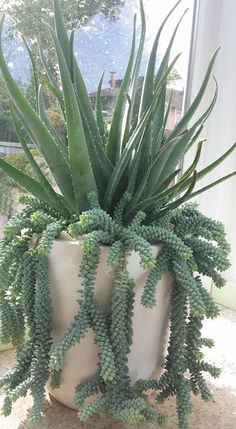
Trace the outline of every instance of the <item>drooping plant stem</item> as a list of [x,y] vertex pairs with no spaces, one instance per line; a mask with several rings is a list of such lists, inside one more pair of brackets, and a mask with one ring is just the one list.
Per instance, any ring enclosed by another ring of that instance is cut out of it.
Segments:
[[[122,226],[126,197],[117,207],[113,218],[101,209],[94,196],[90,196],[91,209],[82,213],[80,217],[74,216],[62,219],[60,214],[45,204],[33,198],[23,196],[25,207],[22,212],[13,217],[5,227],[0,245],[1,249],[0,270],[1,277],[0,292],[0,341],[13,342],[17,348],[17,364],[14,370],[0,380],[0,385],[6,392],[3,413],[8,416],[15,400],[30,390],[33,396],[34,405],[29,418],[33,423],[39,420],[47,381],[51,377],[52,388],[58,387],[65,356],[70,348],[81,341],[89,327],[93,329],[99,352],[97,375],[75,387],[75,404],[79,406],[79,416],[81,420],[87,419],[95,412],[109,413],[125,422],[156,422],[162,425],[165,421],[165,417],[149,405],[144,392],[149,389],[156,390],[159,404],[171,395],[176,395],[180,429],[188,429],[188,415],[193,409],[191,393],[200,393],[204,401],[212,398],[202,373],[207,372],[216,378],[220,370],[202,360],[201,347],[205,345],[212,346],[212,341],[200,337],[203,317],[217,317],[218,308],[202,284],[200,274],[208,275],[219,288],[225,283],[220,273],[229,267],[228,257],[229,249],[222,224],[212,220],[199,213],[195,205],[189,204],[170,212],[150,225],[145,225],[145,213],[139,212],[130,224]],[[141,266],[149,272],[142,296],[142,304],[147,307],[155,306],[155,294],[158,282],[167,271],[173,276],[172,294],[170,308],[170,337],[164,372],[159,379],[140,380],[133,386],[130,379],[127,358],[132,344],[133,332],[132,322],[135,293],[135,284],[127,270],[127,261],[131,250],[139,253]],[[79,310],[66,334],[56,344],[52,345],[52,316],[48,275],[48,258],[54,241],[64,229],[75,239],[83,234],[83,255],[79,271],[82,283],[82,294],[78,294]],[[96,282],[96,272],[102,245],[110,245],[110,250],[107,262],[114,270],[110,311],[106,315],[94,297],[94,289]],[[151,242],[161,242],[162,250],[155,259],[153,255]],[[85,399],[99,393],[98,397],[86,406]]]

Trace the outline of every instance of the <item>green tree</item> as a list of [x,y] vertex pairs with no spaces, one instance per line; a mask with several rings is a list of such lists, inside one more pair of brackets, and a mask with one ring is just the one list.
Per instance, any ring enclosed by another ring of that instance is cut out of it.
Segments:
[[[52,24],[53,18],[53,0],[6,0],[0,3],[0,11],[5,13],[9,22],[8,39],[19,37],[19,32],[24,35],[27,41],[32,48],[40,72],[44,72],[39,56],[37,41],[42,46],[46,55],[49,67],[55,78],[57,78],[57,71],[56,60],[51,38],[49,31],[45,31],[45,22]],[[118,18],[120,9],[126,0],[61,0],[61,4],[67,29],[70,30],[85,25],[96,13],[103,13],[106,18],[113,20]],[[6,128],[5,123],[9,129],[13,131],[13,127],[10,117],[8,102],[8,97],[5,97],[5,87],[0,79],[0,116],[3,116],[2,125],[2,130]],[[59,133],[63,133],[58,112],[58,108],[55,101],[47,98],[47,108],[52,111],[52,119]],[[31,104],[35,105],[35,95],[32,77],[26,91],[26,95]],[[4,133],[4,138],[8,140],[12,138],[6,138]],[[37,34],[37,40],[34,38]],[[1,132],[1,124],[0,126],[0,134]]]
[[[53,0],[15,0],[8,2],[5,6],[5,12],[13,25],[13,27],[22,33],[28,38],[34,40],[36,35],[39,40],[44,43],[44,46],[48,46],[51,44],[51,40],[45,29],[45,22],[52,23],[53,15]],[[103,13],[105,17],[113,20],[118,17],[120,7],[124,5],[124,0],[61,0],[61,4],[66,25],[69,30],[85,25],[96,13]]]
[[[30,44],[34,51],[37,60],[39,57],[37,47],[38,42],[43,48],[46,54],[50,68],[56,78],[57,70],[55,66],[55,56],[51,36],[49,31],[45,31],[45,23],[53,24],[53,0],[9,0],[4,3],[3,8],[10,24],[9,37],[14,37],[16,32],[23,34],[26,39]],[[92,17],[98,13],[102,13],[107,18],[113,20],[118,18],[120,9],[126,0],[61,0],[61,5],[66,26],[68,30],[81,27],[87,23]]]

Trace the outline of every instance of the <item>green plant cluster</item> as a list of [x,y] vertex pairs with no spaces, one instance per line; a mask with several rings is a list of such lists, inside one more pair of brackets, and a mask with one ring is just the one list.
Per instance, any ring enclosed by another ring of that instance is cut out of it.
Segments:
[[[124,226],[125,205],[129,200],[128,194],[123,198],[112,217],[100,208],[95,195],[90,195],[91,208],[80,215],[62,219],[60,214],[42,202],[27,196],[20,197],[25,206],[22,212],[14,216],[5,227],[1,241],[0,278],[0,342],[14,342],[18,350],[16,368],[0,380],[0,386],[5,389],[6,395],[2,412],[8,416],[15,400],[30,390],[34,399],[34,405],[29,417],[32,422],[38,421],[45,394],[45,384],[50,378],[53,389],[59,387],[65,357],[70,348],[82,340],[89,328],[93,329],[99,350],[99,360],[95,376],[75,387],[75,403],[79,408],[78,417],[84,421],[96,412],[111,414],[125,422],[156,422],[163,425],[167,418],[149,406],[145,390],[156,389],[159,404],[171,395],[176,395],[180,429],[188,429],[188,415],[193,409],[191,393],[198,394],[206,401],[212,397],[203,375],[205,371],[216,377],[220,374],[218,369],[203,360],[202,345],[213,346],[212,342],[200,336],[203,317],[212,318],[218,316],[218,309],[212,298],[203,286],[200,275],[208,275],[221,288],[224,282],[220,272],[229,267],[228,255],[229,250],[223,225],[202,215],[194,204],[187,204],[164,215],[150,226],[145,223],[145,214],[140,211],[129,225]],[[135,284],[127,270],[128,257],[131,251],[138,252],[141,266],[150,272],[143,290],[142,304],[150,309],[156,304],[155,299],[158,282],[166,272],[171,273],[173,280],[170,310],[170,337],[164,372],[159,379],[139,380],[133,387],[127,363],[133,336],[132,322],[135,294]],[[83,288],[78,293],[79,310],[66,334],[56,343],[52,345],[52,308],[48,278],[48,258],[54,241],[64,229],[75,239],[83,235],[82,243],[83,254],[78,273]],[[105,313],[94,297],[94,290],[101,249],[103,245],[111,246],[106,263],[114,269],[111,303],[109,311]],[[161,250],[157,257],[153,256],[152,243],[161,243]],[[84,401],[93,394],[98,394],[88,405]]]
[[[181,1],[177,2],[164,20],[155,38],[146,69],[138,112],[134,105],[139,89],[139,78],[145,40],[146,24],[143,2],[140,0],[141,29],[138,42],[136,16],[134,17],[133,34],[129,60],[115,105],[109,129],[105,126],[102,108],[101,93],[104,75],[100,80],[96,95],[95,109],[93,110],[83,77],[74,53],[74,31],[68,34],[65,27],[58,0],[54,0],[54,27],[46,26],[45,31],[52,38],[58,63],[59,75],[57,80],[50,71],[49,62],[43,47],[39,46],[42,64],[45,70],[43,76],[38,67],[33,51],[24,39],[25,45],[31,62],[36,102],[35,109],[25,96],[11,74],[3,53],[2,43],[0,46],[0,66],[2,77],[11,101],[11,110],[17,135],[35,176],[33,176],[0,158],[0,169],[7,174],[25,190],[61,212],[62,216],[81,213],[89,208],[88,193],[95,192],[98,196],[100,205],[103,210],[112,215],[123,194],[127,191],[132,197],[126,207],[126,221],[131,221],[138,211],[145,211],[147,220],[150,224],[157,216],[157,207],[161,202],[162,208],[161,215],[202,192],[234,175],[233,172],[198,190],[194,190],[196,183],[228,157],[236,149],[236,144],[205,168],[196,171],[205,139],[198,141],[204,125],[216,102],[218,89],[216,83],[213,97],[208,107],[198,119],[193,121],[194,115],[200,104],[210,79],[218,50],[213,54],[196,97],[174,129],[166,136],[166,125],[172,102],[172,96],[167,97],[167,83],[176,63],[178,55],[171,61],[171,52],[175,37],[185,12],[176,24],[164,54],[157,67],[158,49],[163,29]],[[67,146],[46,108],[45,88],[57,101],[65,130]],[[28,149],[28,139],[37,148],[47,165],[56,186],[52,185],[35,155]],[[196,155],[191,165],[186,170],[181,172],[179,165],[181,159],[194,145],[196,149]],[[3,30],[4,16],[0,22],[0,34]]]
[[3,173],[1,171],[0,176],[0,190],[1,188],[0,197],[0,215],[4,215],[8,218],[10,218],[13,212],[13,202],[14,204],[13,197],[13,193],[12,191],[14,187],[14,181]]
[[[25,192],[19,184],[5,173],[0,170],[0,215],[6,215],[8,219],[12,216],[16,209],[14,206],[14,202],[16,199],[16,194],[20,192]],[[24,151],[22,149],[21,151],[14,153],[4,157],[5,162],[6,161],[14,167],[22,171],[32,177],[35,177],[35,174],[32,168]],[[47,177],[49,181],[53,181],[45,163],[40,154],[36,149],[31,149],[30,152],[35,158]]]

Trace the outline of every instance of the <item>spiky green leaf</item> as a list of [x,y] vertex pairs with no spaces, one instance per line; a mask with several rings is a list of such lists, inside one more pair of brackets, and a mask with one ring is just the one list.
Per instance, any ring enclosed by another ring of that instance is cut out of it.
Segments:
[[122,151],[122,130],[125,125],[124,122],[124,112],[126,101],[126,94],[130,81],[135,54],[136,27],[136,15],[134,21],[133,31],[133,35],[131,49],[128,63],[124,78],[117,98],[112,118],[107,147],[107,154],[113,165],[115,165],[118,161]]
[[[69,167],[55,141],[45,126],[31,106],[12,77],[5,61],[1,44],[0,47],[0,67],[5,84],[13,102],[24,121],[27,125],[34,139],[35,143],[45,159],[63,195],[64,195],[68,205],[73,209],[74,207],[74,197],[72,184]],[[0,35],[2,33],[4,18],[3,16],[0,23]]]
[[55,33],[51,28],[51,32],[57,55],[63,89],[64,99],[65,104],[66,122],[68,140],[68,144],[70,168],[73,186],[77,207],[80,212],[89,208],[88,195],[89,192],[97,192],[97,188],[92,169],[88,152],[80,111],[68,68],[60,45]]

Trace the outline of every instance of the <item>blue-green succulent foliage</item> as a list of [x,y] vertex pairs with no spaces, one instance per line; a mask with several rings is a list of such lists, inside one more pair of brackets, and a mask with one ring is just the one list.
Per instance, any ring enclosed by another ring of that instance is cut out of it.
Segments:
[[[34,406],[29,417],[32,422],[38,421],[45,394],[45,384],[51,375],[51,386],[57,388],[60,384],[60,377],[65,357],[69,349],[83,339],[89,328],[93,329],[99,350],[99,362],[95,376],[75,387],[75,404],[79,406],[79,416],[83,421],[95,412],[108,413],[126,422],[139,422],[150,421],[164,423],[165,417],[148,403],[144,392],[149,389],[154,389],[158,392],[157,399],[159,403],[171,395],[176,395],[180,429],[188,428],[187,416],[192,409],[191,392],[200,394],[205,401],[212,398],[203,376],[204,371],[216,377],[220,371],[203,360],[202,345],[213,346],[211,341],[200,336],[203,317],[213,318],[218,315],[218,308],[202,284],[200,274],[208,275],[219,288],[225,284],[220,272],[229,267],[228,257],[229,249],[222,224],[202,215],[194,204],[188,204],[170,211],[151,224],[145,225],[145,214],[140,211],[129,225],[124,226],[123,219],[126,204],[121,204],[113,217],[101,209],[93,195],[91,199],[91,209],[78,216],[61,217],[60,213],[44,203],[31,197],[22,197],[25,208],[5,225],[1,246],[0,270],[1,274],[0,301],[0,342],[13,342],[18,350],[16,368],[0,380],[0,386],[4,387],[6,394],[3,409],[5,415],[10,414],[13,401],[31,389],[34,400]],[[170,338],[164,373],[159,379],[140,380],[132,387],[126,359],[133,339],[132,321],[135,285],[127,270],[127,257],[132,250],[139,253],[142,267],[150,271],[143,292],[141,304],[149,308],[154,308],[157,283],[167,271],[172,273],[173,283],[170,313]],[[52,345],[51,331],[52,327],[50,292],[48,281],[48,257],[54,240],[65,229],[74,239],[83,234],[83,256],[79,270],[82,283],[82,293],[78,294],[80,309],[67,333],[56,344]],[[101,247],[105,244],[111,246],[107,262],[114,270],[110,312],[105,314],[93,295]],[[161,253],[154,259],[151,244],[158,241],[162,243]],[[88,405],[84,405],[85,398],[100,392],[101,396]]]

